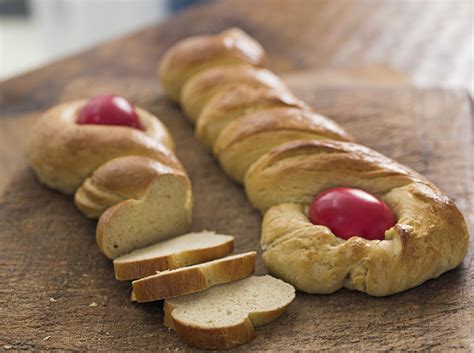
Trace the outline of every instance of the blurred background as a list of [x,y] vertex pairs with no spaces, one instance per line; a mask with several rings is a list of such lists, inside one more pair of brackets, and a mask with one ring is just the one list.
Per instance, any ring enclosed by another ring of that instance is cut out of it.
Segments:
[[[80,51],[104,41],[138,30],[148,25],[158,23],[171,14],[191,5],[204,2],[204,0],[0,0],[0,80],[3,80],[70,54]],[[109,15],[113,10],[113,16]]]
[[[302,23],[302,29],[328,26],[323,32],[327,38],[340,38],[345,44],[342,49],[332,55],[331,63],[346,66],[353,63],[364,64],[382,63],[407,74],[412,82],[418,85],[432,85],[455,88],[464,88],[474,92],[474,0],[340,0],[332,7],[337,9],[339,5],[349,7],[360,2],[362,9],[368,3],[375,13],[364,20],[363,25],[354,27],[357,32],[344,34],[345,38],[341,39],[340,27],[337,22],[331,24],[319,23],[314,24]],[[126,35],[152,24],[156,24],[184,8],[211,0],[0,0],[0,80],[4,80],[39,67],[65,56],[71,55],[114,38]],[[325,45],[320,43],[309,43],[323,54]],[[274,12],[270,16],[279,17],[292,15]],[[357,20],[357,13],[350,20]],[[375,11],[383,3],[382,10]],[[256,10],[259,2],[255,0]]]

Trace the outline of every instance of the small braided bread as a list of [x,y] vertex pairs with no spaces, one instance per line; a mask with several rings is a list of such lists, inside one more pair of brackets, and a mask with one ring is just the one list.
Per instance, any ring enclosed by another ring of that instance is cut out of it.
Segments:
[[[220,59],[234,55],[235,47],[227,49],[220,45],[217,54],[207,49],[223,42],[233,29],[214,36],[201,36],[180,41],[166,53],[159,67],[160,80],[166,94],[173,100],[178,100],[189,119],[196,124],[196,135],[214,154],[227,174],[239,183],[243,183],[250,203],[263,212],[262,237],[263,260],[270,272],[308,293],[331,293],[343,287],[362,291],[375,296],[389,295],[414,287],[459,265],[467,252],[468,234],[464,219],[454,203],[429,181],[414,171],[366,147],[353,143],[352,138],[333,121],[318,114],[292,95],[282,81],[265,68],[251,54],[235,63]],[[338,237],[327,227],[310,222],[309,208],[316,195],[333,187],[352,187],[371,193],[390,207],[396,218],[396,224],[386,231],[383,240],[368,240],[357,235],[346,240]],[[233,42],[238,48],[259,48],[259,57],[264,58],[263,49],[248,36],[239,31],[239,38]]]
[[28,148],[28,153],[31,164],[38,178],[43,184],[66,194],[74,194],[76,206],[88,217],[99,218],[96,235],[99,248],[108,258],[114,258],[133,250],[187,231],[191,223],[192,203],[191,184],[185,170],[174,154],[174,143],[166,127],[153,115],[138,107],[134,107],[144,130],[125,126],[86,124],[78,124],[76,120],[80,109],[86,105],[87,101],[82,99],[57,105],[42,115],[34,128]]

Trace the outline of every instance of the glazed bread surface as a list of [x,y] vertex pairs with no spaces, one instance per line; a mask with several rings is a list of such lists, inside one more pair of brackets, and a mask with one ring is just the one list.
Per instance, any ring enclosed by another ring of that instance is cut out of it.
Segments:
[[288,141],[301,140],[322,140],[329,139],[347,141],[352,139],[344,130],[331,120],[310,110],[298,108],[268,108],[254,113],[247,114],[229,123],[220,133],[213,148],[213,153],[219,161],[222,167],[227,174],[239,183],[243,183],[244,177],[250,166],[261,156],[272,149]]
[[202,111],[196,124],[196,137],[212,151],[216,140],[222,130],[231,122],[247,114],[268,108],[287,107],[300,108],[304,109],[309,108],[301,101],[288,92],[262,87],[252,87],[247,85],[235,84],[222,89],[206,104]]
[[102,213],[107,209],[120,201],[128,199],[138,199],[143,198],[152,181],[157,177],[168,174],[184,174],[175,169],[150,158],[137,156],[125,156],[112,159],[98,167],[91,176],[86,179],[75,193],[75,202],[77,207],[86,215],[91,218],[99,218]]
[[145,110],[138,107],[134,108],[143,129],[113,125],[81,124],[76,122],[80,110],[87,104],[88,100],[82,99],[61,104],[49,110],[38,119],[28,147],[28,153],[31,164],[39,180],[46,185],[67,194],[73,194],[77,207],[88,217],[99,218],[96,235],[99,248],[109,259],[133,250],[187,231],[191,223],[192,205],[192,195],[190,181],[184,169],[174,153],[174,143],[166,127],[154,116]]
[[[261,242],[264,262],[271,273],[295,285],[298,289],[310,293],[330,293],[342,287],[359,290],[377,296],[389,295],[414,287],[459,265],[468,251],[468,231],[463,217],[453,202],[428,180],[414,171],[366,147],[352,143],[351,137],[333,121],[314,112],[310,107],[294,98],[282,81],[259,65],[248,62],[228,66],[211,65],[193,75],[187,75],[179,100],[185,114],[196,126],[196,135],[213,153],[227,174],[237,182],[243,183],[250,202],[264,214]],[[396,215],[397,223],[385,232],[385,240],[364,240],[363,234],[344,240],[335,236],[329,228],[311,223],[309,219],[309,205],[319,193],[335,187],[357,188],[371,193],[386,203]],[[176,46],[186,46],[183,41]]]
[[42,183],[52,188],[67,194],[73,194],[86,178],[101,165],[114,158],[132,155],[148,157],[178,169],[183,168],[173,153],[174,147],[172,139],[166,127],[155,117],[145,110],[136,107],[136,111],[144,127],[144,131],[123,126],[82,124],[76,124],[76,118],[79,111],[87,102],[86,98],[64,103],[54,107],[43,114],[34,126],[28,147],[28,156],[31,164],[36,174]]
[[221,91],[232,85],[239,84],[251,87],[255,87],[270,88],[275,90],[289,93],[288,89],[281,79],[267,69],[254,67],[247,65],[228,65],[226,66],[219,66],[210,68],[195,75],[188,79],[182,90],[180,97],[180,103],[187,117],[194,123],[198,120],[202,110],[209,101],[217,94]]
[[[466,255],[468,244],[468,233],[463,217],[452,201],[445,196],[430,182],[414,171],[366,147],[345,142],[311,141],[299,141],[279,146],[252,165],[245,182],[247,193],[254,206],[264,211],[261,243],[264,261],[271,273],[293,284],[299,289],[309,293],[331,293],[342,287],[359,290],[375,296],[389,295],[411,288],[458,266]],[[346,240],[336,237],[328,227],[310,223],[308,212],[313,197],[320,192],[339,185],[354,187],[368,191],[380,198],[393,210],[398,221],[395,226],[386,231],[384,240],[368,240],[356,236]],[[280,185],[276,193],[274,185]]]
[[178,101],[182,87],[188,78],[209,67],[236,64],[248,64],[256,66],[262,66],[265,60],[265,54],[263,49],[260,44],[241,30],[237,28],[231,28],[217,35],[205,35],[197,36],[185,39],[179,42],[166,52],[160,63],[158,71],[160,82],[165,92],[171,100]]

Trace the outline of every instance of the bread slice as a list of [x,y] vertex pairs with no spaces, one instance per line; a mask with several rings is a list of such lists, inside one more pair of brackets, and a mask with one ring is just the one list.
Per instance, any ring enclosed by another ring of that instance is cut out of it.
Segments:
[[101,252],[111,259],[155,243],[187,232],[191,223],[192,211],[192,197],[191,184],[188,177],[182,172],[175,170],[169,171],[165,170],[151,179],[145,189],[143,195],[122,201],[109,208],[100,216],[96,231],[97,244]]
[[133,290],[135,297],[138,302],[147,302],[176,297],[204,290],[213,286],[238,280],[250,276],[255,270],[256,252],[249,252],[231,256],[205,263],[167,271],[160,272],[152,276],[146,277],[132,282]]
[[251,341],[255,336],[254,328],[268,323],[279,317],[286,309],[295,297],[295,290],[293,286],[273,277],[267,275],[257,277],[253,276],[239,281],[214,287],[206,291],[185,296],[179,298],[166,300],[164,304],[164,324],[175,331],[183,341],[192,346],[209,349],[228,349]]
[[197,233],[190,233],[143,248],[117,258],[113,262],[116,279],[121,281],[141,278],[152,275],[159,271],[169,270],[201,263],[224,257],[232,252],[233,248],[234,240],[233,236],[216,234],[214,232],[204,231]]

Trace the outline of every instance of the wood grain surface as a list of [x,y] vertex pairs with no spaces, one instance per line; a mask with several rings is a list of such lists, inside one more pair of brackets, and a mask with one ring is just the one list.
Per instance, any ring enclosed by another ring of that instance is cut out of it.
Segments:
[[[189,10],[164,23],[2,83],[0,91],[0,183],[10,177],[11,170],[18,169],[0,199],[0,246],[3,251],[0,263],[0,347],[31,350],[173,350],[186,348],[173,333],[162,327],[162,303],[138,305],[129,302],[129,285],[115,281],[111,264],[97,250],[94,237],[95,224],[76,211],[71,199],[38,184],[23,158],[30,128],[40,109],[45,109],[60,100],[103,92],[120,93],[155,113],[168,125],[177,142],[178,154],[192,178],[196,202],[193,230],[208,229],[236,234],[236,252],[258,249],[260,217],[249,205],[241,188],[226,178],[214,160],[194,138],[192,128],[177,107],[163,99],[152,74],[161,55],[175,40],[197,33],[215,32],[230,26],[239,26],[260,40],[268,51],[271,68],[281,74],[300,70],[324,68],[324,74],[310,75],[306,72],[287,76],[291,86],[303,99],[339,122],[361,142],[390,156],[426,175],[454,199],[468,220],[471,235],[473,228],[473,190],[472,101],[464,91],[406,87],[406,81],[395,74],[398,87],[388,86],[380,73],[367,80],[371,73],[356,74],[340,68],[383,62],[405,73],[414,83],[472,85],[472,42],[469,35],[472,24],[472,4],[470,0],[426,1],[324,0],[225,0]],[[257,330],[257,339],[237,350],[263,349],[276,350],[473,350],[473,320],[474,316],[472,242],[471,248],[461,267],[410,291],[386,298],[372,298],[364,294],[343,290],[328,296],[298,295],[295,302],[281,319]],[[258,274],[266,271],[259,258]]]
[[[140,305],[129,302],[130,284],[115,281],[111,264],[97,249],[94,237],[95,223],[81,215],[70,198],[47,189],[38,183],[29,168],[23,168],[7,188],[0,206],[0,245],[3,250],[0,272],[1,344],[23,349],[136,350],[170,350],[186,348],[175,335],[162,326],[162,302]],[[258,329],[256,339],[238,350],[260,349],[279,350],[286,349],[417,350],[430,349],[469,349],[472,345],[472,319],[473,311],[471,251],[461,267],[404,293],[385,298],[373,298],[361,293],[342,290],[332,295],[323,296],[299,294],[287,313],[277,321]],[[408,87],[316,87],[308,90],[307,80],[293,79],[291,84],[295,92],[319,110],[338,121],[354,135],[357,140],[391,156],[425,174],[456,200],[465,215],[472,215],[472,168],[470,164],[472,112],[469,97],[464,93],[436,89],[424,90]],[[194,230],[210,229],[236,235],[236,252],[259,250],[260,215],[249,206],[242,188],[227,179],[213,159],[193,136],[193,129],[178,108],[163,98],[155,80],[134,81],[106,80],[96,77],[73,82],[64,92],[62,99],[113,91],[119,92],[158,115],[170,129],[177,143],[177,153],[192,178],[195,197]],[[257,267],[257,274],[266,273],[260,258]]]

